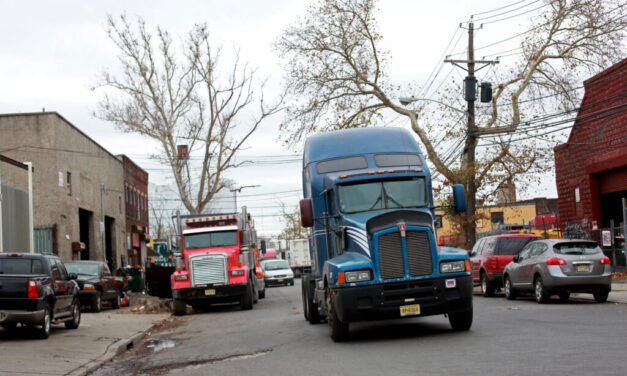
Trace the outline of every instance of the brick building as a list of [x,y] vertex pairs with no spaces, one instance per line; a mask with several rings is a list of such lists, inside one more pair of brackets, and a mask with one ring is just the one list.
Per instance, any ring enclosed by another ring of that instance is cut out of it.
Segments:
[[[41,242],[35,241],[35,252],[54,252],[64,260],[76,259],[107,260],[112,267],[120,266],[121,258],[126,248],[125,208],[122,203],[124,192],[124,173],[122,161],[113,155],[56,112],[42,112],[38,113],[0,114],[0,154],[21,162],[31,161],[33,166],[33,192],[34,226]],[[24,170],[0,163],[0,170],[3,185],[22,192],[27,191],[27,180]],[[79,249],[82,242],[84,249]],[[14,251],[29,251],[22,249]]]
[[143,265],[147,257],[146,240],[148,239],[149,227],[148,192],[148,173],[135,164],[134,162],[125,155],[118,156],[124,165],[124,183],[126,218],[127,250],[126,260],[128,265]]
[[584,82],[585,92],[578,115],[567,142],[554,148],[555,166],[560,218],[560,226],[576,223],[582,225],[584,229],[598,227],[609,228],[611,218],[616,225],[622,222],[621,197],[627,197],[627,114],[626,110],[627,84],[627,58]]

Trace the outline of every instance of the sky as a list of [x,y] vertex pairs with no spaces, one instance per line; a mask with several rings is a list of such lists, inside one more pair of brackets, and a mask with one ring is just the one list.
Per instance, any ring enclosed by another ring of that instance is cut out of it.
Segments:
[[[281,80],[280,60],[271,46],[283,30],[305,14],[308,1],[295,0],[185,1],[58,1],[0,0],[0,32],[2,43],[0,50],[0,113],[56,111],[112,153],[127,155],[149,172],[151,184],[162,187],[150,200],[169,199],[173,197],[164,186],[172,185],[166,168],[148,157],[158,148],[154,141],[137,135],[121,133],[111,124],[95,118],[93,114],[102,92],[91,89],[104,69],[115,73],[118,66],[116,46],[106,36],[105,23],[108,14],[143,18],[150,30],[159,25],[180,40],[195,23],[207,23],[212,40],[225,46],[240,48],[242,58],[258,70],[259,77],[268,77],[270,90],[267,95],[277,94]],[[443,52],[461,22],[467,21],[470,15],[492,10],[516,2],[497,0],[449,0],[437,1],[383,0],[378,3],[377,19],[383,47],[391,52],[389,75],[396,82],[411,82],[422,86],[441,61]],[[294,209],[302,196],[300,148],[286,149],[277,139],[281,115],[277,115],[262,125],[240,153],[238,158],[255,162],[233,170],[227,176],[237,187],[250,186],[237,193],[237,206],[246,205],[253,214],[258,231],[265,236],[279,233],[283,226],[280,215],[281,205]],[[504,21],[490,24],[476,34],[476,46],[486,45],[517,33],[528,24],[528,16],[524,15]],[[528,197],[557,197],[554,178],[549,172],[544,184],[525,193]],[[516,48],[517,40],[484,50],[483,54]],[[464,36],[455,49],[463,51],[466,45]],[[446,66],[438,80],[445,77],[450,68]],[[532,10],[534,0],[526,0]]]

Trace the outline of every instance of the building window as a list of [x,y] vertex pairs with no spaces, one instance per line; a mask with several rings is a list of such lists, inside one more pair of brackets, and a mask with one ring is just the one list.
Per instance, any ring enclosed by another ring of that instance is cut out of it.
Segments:
[[491,215],[491,222],[494,223],[503,224],[504,222],[504,217],[503,212],[492,212]]
[[122,214],[122,207],[121,196],[119,196],[119,213]]
[[579,187],[576,187],[574,191],[575,195],[575,202],[579,203],[580,201],[580,191]]
[[437,215],[436,213],[434,220],[434,224],[436,228],[442,228],[443,224],[442,218],[444,217],[441,215]]
[[71,178],[71,174],[72,173],[68,172],[66,174],[66,182],[67,192],[68,196],[71,196],[72,194]]

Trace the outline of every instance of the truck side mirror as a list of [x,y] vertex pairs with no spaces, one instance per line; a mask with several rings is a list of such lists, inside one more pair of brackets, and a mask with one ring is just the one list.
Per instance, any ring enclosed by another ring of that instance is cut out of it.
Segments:
[[312,200],[308,198],[300,200],[300,202],[301,222],[303,227],[312,227],[313,225],[313,213]]
[[261,254],[264,255],[266,254],[266,241],[262,239],[260,242],[260,244]]
[[457,184],[453,185],[453,190],[454,208],[456,213],[462,213],[466,211],[466,202],[464,186],[461,184]]

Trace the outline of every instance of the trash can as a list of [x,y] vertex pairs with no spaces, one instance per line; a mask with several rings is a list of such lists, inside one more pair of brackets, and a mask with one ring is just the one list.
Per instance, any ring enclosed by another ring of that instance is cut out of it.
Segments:
[[129,283],[128,289],[132,291],[141,291],[144,289],[145,273],[143,269],[138,267],[136,267],[131,269],[130,274],[131,279]]

